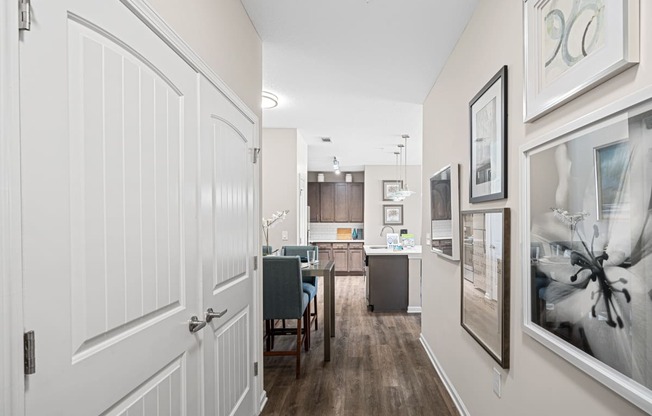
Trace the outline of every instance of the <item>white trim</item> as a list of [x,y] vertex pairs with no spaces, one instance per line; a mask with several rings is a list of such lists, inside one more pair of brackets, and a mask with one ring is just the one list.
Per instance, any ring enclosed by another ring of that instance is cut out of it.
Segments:
[[22,348],[23,317],[22,312],[21,235],[20,174],[20,129],[19,106],[19,54],[18,1],[5,1],[0,8],[0,104],[0,416],[24,416],[24,392]]
[[435,369],[454,402],[458,410],[462,416],[469,416],[470,414],[464,404],[461,397],[456,390],[453,384],[447,375],[431,349],[423,334],[420,334],[420,340],[427,354]]
[[407,311],[407,313],[422,313],[422,307],[420,306],[408,306]]

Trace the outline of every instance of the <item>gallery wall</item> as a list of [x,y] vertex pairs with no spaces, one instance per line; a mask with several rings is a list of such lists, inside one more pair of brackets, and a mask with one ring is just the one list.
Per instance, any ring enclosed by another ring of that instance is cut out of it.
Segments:
[[[522,263],[530,260],[521,258],[519,243],[520,239],[521,203],[519,168],[520,146],[593,111],[652,84],[652,33],[649,25],[641,25],[640,63],[530,124],[523,124],[523,3],[509,0],[480,0],[475,13],[424,103],[423,196],[428,195],[428,182],[424,179],[448,163],[461,163],[461,210],[507,207],[511,209],[511,316],[510,369],[504,371],[460,325],[460,262],[447,261],[425,250],[423,257],[423,283],[422,336],[451,385],[465,412],[472,415],[625,415],[644,414],[639,409],[523,332]],[[469,205],[469,101],[503,65],[508,65],[508,199]],[[422,200],[422,234],[429,232],[429,200],[426,196]],[[501,398],[492,392],[492,373],[494,368],[500,370],[502,387]],[[652,3],[640,1],[640,22],[652,21]]]

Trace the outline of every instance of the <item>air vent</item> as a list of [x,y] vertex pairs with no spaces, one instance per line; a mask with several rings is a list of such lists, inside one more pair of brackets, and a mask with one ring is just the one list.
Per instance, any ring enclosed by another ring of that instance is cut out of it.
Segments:
[[322,136],[321,141],[325,143],[330,143],[332,142],[330,137],[323,137]]

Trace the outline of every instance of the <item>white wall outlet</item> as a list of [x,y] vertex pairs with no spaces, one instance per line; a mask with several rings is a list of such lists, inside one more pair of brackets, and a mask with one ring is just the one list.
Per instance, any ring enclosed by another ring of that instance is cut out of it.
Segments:
[[501,397],[501,374],[499,370],[495,368],[493,368],[492,376],[492,384],[493,392],[499,397]]
[[288,239],[288,231],[282,231],[282,241],[287,241]]

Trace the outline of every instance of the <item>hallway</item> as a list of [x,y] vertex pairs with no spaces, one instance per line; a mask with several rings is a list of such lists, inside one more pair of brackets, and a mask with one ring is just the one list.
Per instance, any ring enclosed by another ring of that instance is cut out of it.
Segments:
[[[336,276],[336,337],[332,339],[332,362],[323,363],[322,308],[320,304],[320,329],[312,334],[312,346],[310,351],[302,354],[302,372],[300,381],[295,379],[294,357],[264,357],[264,387],[269,399],[261,415],[265,416],[310,415],[430,415],[445,416],[459,414],[419,341],[420,327],[420,315],[403,313],[373,313],[367,311],[364,298],[364,278],[360,276]],[[277,348],[281,349],[288,348],[294,339],[291,335],[276,338]],[[319,296],[320,301],[323,291],[322,286]]]

